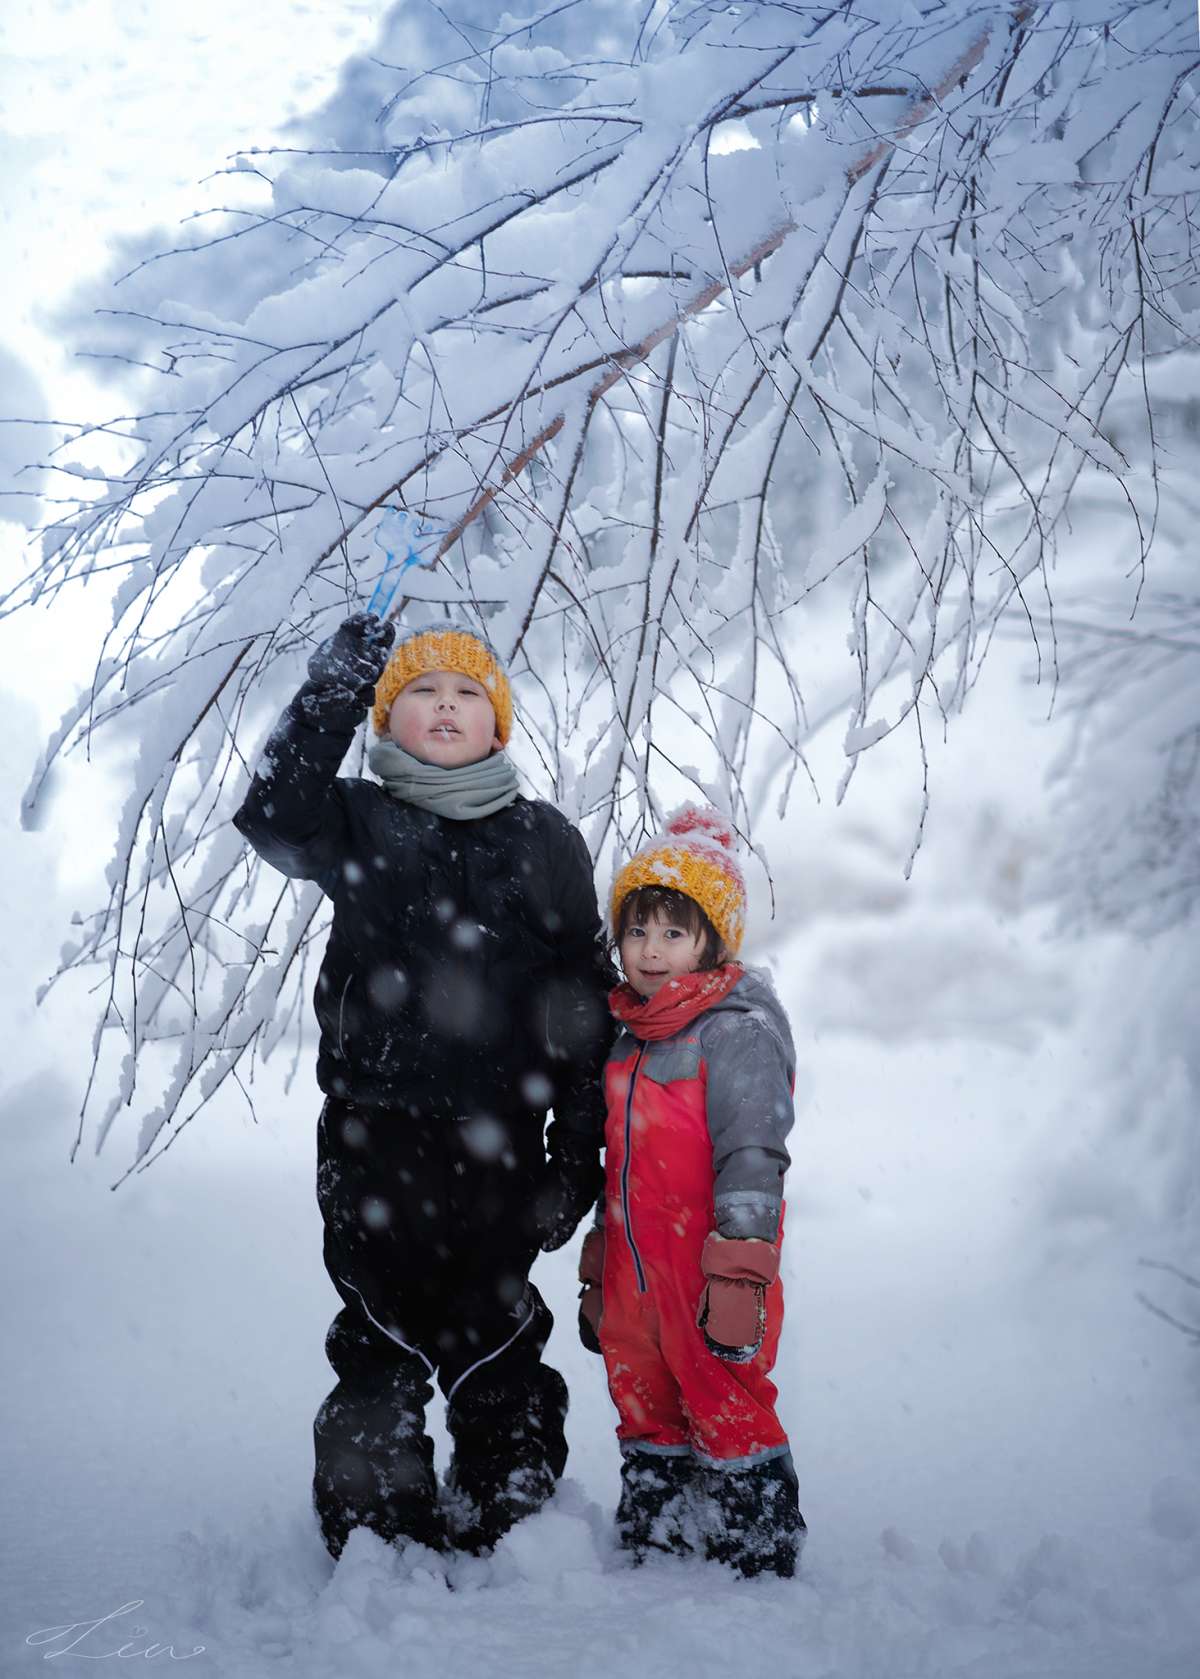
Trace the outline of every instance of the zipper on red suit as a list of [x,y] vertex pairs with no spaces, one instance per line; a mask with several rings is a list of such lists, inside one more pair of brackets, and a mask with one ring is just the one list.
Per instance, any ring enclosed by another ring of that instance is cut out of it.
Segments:
[[648,1045],[644,1043],[639,1047],[630,1076],[627,1088],[624,1135],[625,1151],[621,1174],[621,1199],[626,1238],[633,1259],[639,1292],[646,1292],[645,1275],[640,1256],[632,1235],[628,1192],[631,1146],[632,1106],[637,1075]]

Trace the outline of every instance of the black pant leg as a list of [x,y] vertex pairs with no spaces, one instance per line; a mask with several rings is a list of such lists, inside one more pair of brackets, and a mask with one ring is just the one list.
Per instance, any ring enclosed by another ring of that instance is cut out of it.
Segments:
[[554,1319],[528,1274],[538,1251],[538,1232],[530,1215],[545,1155],[540,1116],[516,1115],[464,1122],[453,1135],[448,1197],[451,1221],[469,1237],[458,1245],[452,1270],[451,1312],[438,1334],[438,1380],[448,1400],[447,1423],[455,1446],[447,1478],[447,1518],[452,1540],[462,1548],[478,1551],[492,1546],[516,1521],[540,1507],[552,1494],[566,1463],[567,1388],[560,1374],[541,1360]]
[[333,1320],[325,1350],[340,1380],[318,1410],[314,1425],[313,1501],[326,1545],[334,1557],[339,1556],[353,1527],[366,1525],[387,1541],[409,1538],[436,1549],[445,1544],[433,1463],[433,1445],[425,1431],[425,1408],[433,1392],[428,1364],[397,1346],[357,1310],[348,1306]]
[[564,1426],[568,1405],[567,1387],[560,1373],[540,1360],[553,1318],[533,1285],[527,1287],[526,1316],[516,1335],[491,1358],[469,1369],[448,1390],[447,1424],[455,1446],[447,1478],[446,1516],[451,1541],[463,1549],[478,1551],[489,1548],[521,1518],[539,1509],[551,1496],[567,1462]]
[[[423,1286],[427,1273],[413,1261],[414,1231],[402,1169],[382,1146],[392,1116],[366,1114],[343,1103],[328,1102],[318,1129],[318,1198],[324,1221],[324,1258],[329,1275],[345,1305],[328,1332],[325,1350],[339,1381],[323,1403],[314,1422],[314,1502],[327,1548],[338,1557],[353,1526],[366,1525],[389,1541],[407,1537],[437,1548],[445,1543],[430,1440],[425,1430],[425,1409],[433,1393],[434,1361],[426,1347],[428,1333],[422,1286],[402,1289],[401,1278],[412,1271]],[[438,1197],[436,1183],[422,1187],[422,1203]]]

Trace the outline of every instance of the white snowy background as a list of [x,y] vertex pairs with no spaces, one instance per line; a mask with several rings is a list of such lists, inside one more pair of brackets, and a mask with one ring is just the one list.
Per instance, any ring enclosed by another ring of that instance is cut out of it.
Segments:
[[[358,1533],[335,1571],[309,1512],[310,1419],[332,1382],[321,1343],[338,1302],[323,1272],[313,1179],[317,1093],[306,1064],[286,1095],[281,1064],[255,1085],[256,1122],[232,1099],[209,1112],[150,1170],[109,1191],[121,1163],[83,1148],[70,1165],[92,1026],[79,990],[34,1007],[77,904],[90,902],[108,854],[114,794],[103,765],[75,765],[38,833],[19,831],[16,806],[38,748],[89,667],[107,603],[83,596],[0,625],[3,805],[3,1394],[6,1449],[0,1672],[168,1645],[215,1675],[410,1676],[598,1674],[942,1675],[1184,1679],[1200,1671],[1200,1487],[1195,1350],[1136,1298],[1168,1298],[1141,1260],[1183,1262],[1195,1219],[1197,1079],[1194,966],[1187,933],[1060,932],[1053,889],[1075,833],[1045,782],[1064,740],[1020,636],[998,640],[965,715],[932,753],[933,809],[911,882],[902,877],[920,802],[919,768],[902,748],[874,748],[840,809],[831,798],[843,761],[832,735],[812,756],[822,803],[801,792],[785,823],[761,829],[779,906],[771,921],[760,882],[747,956],[771,966],[794,1024],[801,1062],[785,1263],[789,1318],[777,1376],[812,1538],[799,1581],[740,1584],[698,1563],[625,1570],[609,1545],[618,1463],[602,1369],[574,1339],[574,1249],[539,1261],[535,1277],[559,1319],[548,1353],[572,1387],[569,1472],[555,1503],[483,1559],[442,1567]],[[89,416],[109,403],[54,341],[47,313],[123,232],[172,221],[203,200],[196,183],[235,146],[270,140],[289,115],[326,95],[345,52],[369,41],[377,7],[209,4],[201,11],[60,2],[8,8],[3,95],[5,299],[0,338],[4,414]],[[1118,566],[1099,520],[1076,530],[1099,579]],[[812,616],[796,653],[840,642]],[[9,427],[0,441],[5,469],[33,450]],[[25,533],[0,524],[6,568],[17,565]]]

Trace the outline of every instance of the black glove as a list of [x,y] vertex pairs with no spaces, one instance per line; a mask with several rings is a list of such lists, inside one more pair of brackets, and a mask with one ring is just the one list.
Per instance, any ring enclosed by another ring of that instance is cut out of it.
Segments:
[[562,1247],[574,1233],[580,1222],[594,1207],[603,1184],[603,1173],[594,1147],[583,1151],[558,1151],[548,1160],[535,1201],[535,1216],[542,1252],[552,1252]]
[[319,645],[307,661],[310,681],[321,686],[347,691],[364,705],[370,704],[375,684],[386,666],[395,634],[395,625],[368,613],[359,613],[348,618],[335,633]]

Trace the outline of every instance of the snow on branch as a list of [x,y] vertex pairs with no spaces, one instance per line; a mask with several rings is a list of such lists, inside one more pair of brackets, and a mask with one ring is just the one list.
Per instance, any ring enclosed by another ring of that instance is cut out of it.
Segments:
[[[513,663],[521,705],[520,755],[540,788],[583,822],[596,853],[661,818],[655,787],[667,765],[752,828],[751,741],[766,740],[786,793],[812,730],[834,710],[844,718],[850,771],[872,741],[898,727],[921,732],[961,704],[996,622],[1016,602],[1050,671],[1055,647],[1049,579],[1055,533],[1083,471],[1122,481],[1127,463],[1102,428],[1107,405],[1148,356],[1188,339],[1195,311],[1195,17],[1183,3],[1012,4],[989,0],[812,9],[781,3],[558,5],[519,21],[468,0],[454,10],[396,8],[371,59],[349,65],[339,95],[309,123],[313,144],[239,156],[263,201],[196,219],[171,250],[146,252],[91,307],[85,345],[123,376],[138,411],[71,440],[51,464],[65,486],[29,574],[2,599],[4,611],[49,600],[103,571],[116,578],[112,621],[90,686],[51,741],[40,771],[103,728],[137,745],[105,899],[62,961],[102,967],[96,1077],[110,1098],[101,1137],[123,1103],[146,1108],[136,1162],[278,1039],[322,920],[320,904],[248,858],[230,821],[272,720],[302,676],[305,651],[368,597],[384,562],[375,535],[392,508],[419,514],[427,536],[405,576],[401,615],[473,614]],[[837,694],[809,695],[788,649],[793,626],[819,592],[843,597],[852,658]],[[1151,531],[1130,498],[1132,542],[1144,565]],[[120,1070],[102,1070],[106,1028],[125,1043]]]

